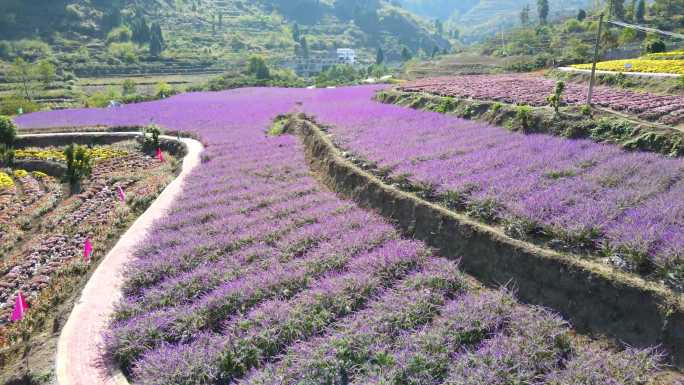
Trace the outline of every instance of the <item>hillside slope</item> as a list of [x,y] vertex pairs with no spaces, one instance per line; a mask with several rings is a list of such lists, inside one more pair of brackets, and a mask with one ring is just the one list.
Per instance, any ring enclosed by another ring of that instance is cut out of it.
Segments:
[[[431,23],[385,1],[341,0],[124,0],[115,1],[95,0],[2,0],[0,4],[0,36],[10,41],[0,42],[0,59],[8,60],[15,56],[22,56],[32,61],[42,56],[53,56],[61,63],[66,63],[68,68],[129,66],[141,67],[140,62],[159,62],[180,61],[222,63],[237,63],[252,54],[261,54],[274,61],[290,60],[297,54],[302,55],[301,38],[298,43],[292,35],[295,22],[306,41],[306,55],[328,55],[339,47],[357,48],[361,62],[368,63],[374,62],[376,49],[381,46],[388,60],[399,59],[404,48],[414,53],[419,51],[432,52],[436,46],[441,50],[449,47],[449,41],[437,35]],[[128,44],[130,37],[126,34],[108,37],[108,33],[122,25],[130,30],[142,14],[148,27],[159,22],[166,41],[162,59],[150,57],[145,44],[135,45]],[[21,39],[38,39],[48,43],[48,47],[39,47],[36,54],[36,43],[27,49]]]
[[[401,0],[400,2],[406,9],[428,18],[438,18],[442,20],[448,20],[453,27],[459,28],[466,40],[473,40],[488,36],[503,28],[509,27],[519,23],[519,14],[525,3],[529,4],[533,12],[532,18],[536,17],[536,0],[468,0],[456,2],[445,0]],[[573,13],[582,8],[588,8],[592,5],[592,0],[550,0],[550,19],[560,16]]]

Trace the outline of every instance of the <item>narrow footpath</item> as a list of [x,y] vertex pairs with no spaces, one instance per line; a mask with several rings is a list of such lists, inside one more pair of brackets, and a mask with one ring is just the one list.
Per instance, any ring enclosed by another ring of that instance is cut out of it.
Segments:
[[[59,337],[56,361],[56,376],[58,385],[123,385],[129,383],[118,368],[109,367],[103,359],[103,335],[115,305],[120,298],[123,281],[122,272],[126,265],[134,256],[134,251],[144,240],[154,222],[164,216],[181,192],[185,181],[190,174],[200,163],[200,156],[204,146],[198,141],[191,139],[181,139],[186,146],[187,153],[183,161],[182,170],[176,179],[168,185],[147,210],[136,220],[104,258],[86,285]],[[176,138],[161,136],[165,139],[173,140]]]

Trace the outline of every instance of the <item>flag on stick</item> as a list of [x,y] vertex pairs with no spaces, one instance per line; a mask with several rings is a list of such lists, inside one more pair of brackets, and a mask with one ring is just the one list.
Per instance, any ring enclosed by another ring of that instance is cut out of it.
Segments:
[[119,200],[123,203],[125,203],[126,199],[125,193],[124,192],[121,186],[117,186],[117,193]]
[[84,253],[83,255],[85,263],[89,263],[93,251],[93,247],[91,242],[89,238],[86,238],[84,245]]
[[20,290],[19,289],[15,302],[14,308],[11,317],[11,322],[16,322],[22,320],[28,308],[27,304]]
[[164,159],[163,154],[160,148],[158,148],[156,154],[157,158],[161,161],[159,162],[164,162]]

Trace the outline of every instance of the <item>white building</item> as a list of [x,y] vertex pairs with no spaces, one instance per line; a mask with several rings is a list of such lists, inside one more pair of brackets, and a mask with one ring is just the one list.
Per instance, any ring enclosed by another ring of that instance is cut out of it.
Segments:
[[338,50],[337,48],[337,53],[338,61],[345,64],[349,64],[351,65],[356,64],[356,53],[354,49],[346,48],[339,48]]

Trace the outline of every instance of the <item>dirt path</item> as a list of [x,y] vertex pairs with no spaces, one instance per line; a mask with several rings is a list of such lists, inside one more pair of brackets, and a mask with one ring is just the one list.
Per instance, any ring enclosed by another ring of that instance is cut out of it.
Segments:
[[[58,385],[100,385],[129,384],[118,369],[107,366],[103,359],[102,336],[116,303],[121,298],[122,276],[123,267],[133,258],[133,252],[145,238],[154,221],[164,216],[181,192],[184,183],[191,171],[200,164],[200,157],[203,147],[200,142],[190,139],[182,139],[189,151],[183,161],[182,170],[178,177],[170,184],[164,190],[148,209],[136,220],[104,258],[86,285],[59,337],[56,361],[56,376]],[[163,137],[167,139],[175,139],[171,137]]]

